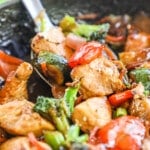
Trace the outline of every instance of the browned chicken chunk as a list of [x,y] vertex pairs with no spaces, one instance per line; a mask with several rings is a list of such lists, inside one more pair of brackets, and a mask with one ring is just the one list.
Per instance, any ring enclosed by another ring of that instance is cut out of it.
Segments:
[[59,55],[63,56],[67,59],[69,59],[73,52],[72,49],[71,49],[65,45],[65,37],[61,29],[62,28],[56,27],[54,27],[49,30],[50,31],[38,33],[32,40],[31,47],[34,52],[38,54],[41,50],[45,50],[53,52]]
[[136,95],[129,106],[129,111],[130,115],[136,116],[146,121],[146,120],[149,121],[150,124],[150,98],[143,96],[145,95],[141,96]]
[[112,115],[111,111],[111,107],[106,97],[92,97],[94,98],[90,98],[83,102],[77,105],[74,109],[73,116],[72,114],[72,119],[80,126],[83,131],[87,132],[91,131],[94,127],[102,127],[106,124],[111,120],[111,115]]
[[138,65],[141,65],[145,62],[149,60],[150,60],[150,48],[146,48],[148,49],[141,49],[137,51],[127,51],[126,53],[126,51],[119,54],[120,60],[126,65],[131,65],[141,63]]
[[[37,150],[37,148],[33,145],[32,145],[27,137],[17,137],[10,139],[4,143],[0,146],[0,150]],[[42,142],[38,142],[42,147],[44,150],[51,150],[51,149],[47,144]]]
[[1,89],[0,90],[0,104],[7,103],[8,101],[17,100],[27,99],[28,98],[27,89],[27,83],[28,79],[30,76],[33,70],[32,66],[30,66],[32,65],[26,62],[25,62],[23,63],[18,67],[16,71],[10,73],[7,78],[6,81],[6,82],[3,88]]
[[78,66],[72,69],[71,76],[74,81],[80,81],[80,92],[84,99],[95,96],[103,96],[111,94],[114,92],[120,91],[124,89],[125,88],[123,83],[119,78],[120,73],[119,72],[116,65],[110,60],[107,59],[107,58],[101,57],[103,58],[98,58],[94,60],[89,64],[83,65]]
[[43,130],[53,130],[54,128],[52,124],[46,120],[44,119],[37,113],[32,111],[34,104],[26,100],[18,101],[19,100],[14,101],[16,100],[9,102],[2,105],[0,105],[0,127],[1,127],[7,132],[14,135],[26,135],[30,132],[32,132],[36,135],[38,136],[42,134]]
[[143,32],[139,32],[141,33],[130,34],[127,39],[127,41],[125,47],[125,51],[136,51],[140,49],[149,48],[150,46],[150,34],[148,34]]

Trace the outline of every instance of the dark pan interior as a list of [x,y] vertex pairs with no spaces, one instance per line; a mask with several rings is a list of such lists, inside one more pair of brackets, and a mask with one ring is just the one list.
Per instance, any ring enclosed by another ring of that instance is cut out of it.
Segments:
[[63,14],[78,15],[81,13],[83,14],[86,13],[90,13],[92,12],[99,13],[100,17],[110,14],[114,14],[118,15],[123,14],[128,14],[133,16],[134,15],[141,11],[143,11],[149,14],[150,14],[150,8],[149,10],[150,1],[148,0],[43,0],[42,2],[46,9],[53,22],[55,23],[65,15]]

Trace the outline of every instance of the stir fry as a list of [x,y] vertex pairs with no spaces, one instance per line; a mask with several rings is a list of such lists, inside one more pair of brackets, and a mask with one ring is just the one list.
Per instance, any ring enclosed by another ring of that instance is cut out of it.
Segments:
[[[148,150],[150,146],[150,33],[143,29],[143,27],[137,26],[133,18],[127,15],[120,16],[110,15],[103,18],[92,24],[82,21],[81,23],[77,18],[67,15],[59,22],[58,26],[52,27],[47,31],[43,31],[36,34],[31,41],[31,48],[32,58],[31,62],[27,62],[9,55],[0,50],[0,74],[1,78],[0,101],[0,149],[5,150],[52,150],[68,150],[66,149],[76,150]],[[28,81],[35,70],[49,86],[48,92],[51,92],[51,98],[40,94],[35,101],[30,99],[28,93]]]

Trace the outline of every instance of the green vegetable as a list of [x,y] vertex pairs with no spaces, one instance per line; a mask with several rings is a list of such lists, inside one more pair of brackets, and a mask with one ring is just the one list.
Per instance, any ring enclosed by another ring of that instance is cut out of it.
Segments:
[[61,71],[65,68],[67,64],[67,60],[62,56],[56,54],[48,51],[40,51],[38,57],[37,62],[38,60],[39,65],[40,64],[44,62],[48,64],[50,64],[54,65],[60,69]]
[[64,96],[64,98],[66,101],[69,107],[69,113],[70,111],[69,115],[70,117],[72,112],[73,112],[75,100],[77,99],[77,94],[79,89],[79,85],[76,85],[76,87],[71,87],[66,89]]
[[105,37],[109,29],[110,25],[107,23],[99,25],[95,25],[82,23],[77,23],[74,17],[67,15],[60,21],[60,27],[62,28],[63,32],[67,32],[67,33],[71,32],[79,36],[86,38],[88,40],[97,40],[99,41]]
[[78,138],[80,131],[80,130],[79,126],[75,125],[72,125],[69,129],[66,135],[66,139],[69,141],[73,141],[72,142],[76,139]]
[[139,83],[140,81],[143,85],[147,94],[148,92],[150,95],[150,69],[146,68],[137,68],[137,69],[130,71],[129,75],[133,81]]
[[54,150],[58,150],[61,144],[62,146],[65,141],[64,137],[62,133],[57,131],[47,131],[45,132],[44,133],[44,139],[46,143],[50,145],[53,149]]
[[102,24],[99,26],[99,30],[95,32],[94,32],[91,34],[89,39],[87,40],[91,40],[90,41],[92,40],[99,41],[105,40],[104,39],[106,36],[109,30],[110,26],[108,23],[104,23],[106,24]]
[[77,35],[82,36],[80,37],[84,37],[88,40],[98,40],[98,41],[106,36],[106,32],[107,33],[109,28],[109,24],[107,22],[106,24],[98,25],[81,24],[80,24],[75,28],[74,28],[72,32]]
[[[46,142],[56,149],[58,149],[59,146],[70,146],[71,142],[82,142],[80,143],[87,141],[88,137],[88,135],[84,134],[80,136],[80,130],[79,126],[71,124],[71,118],[70,118],[74,108],[74,104],[77,98],[78,88],[79,90],[79,85],[78,85],[74,87],[68,87],[65,92],[64,97],[63,97],[59,99],[50,98],[42,96],[37,97],[37,101],[33,109],[37,112],[43,116],[46,116],[55,126],[57,131],[58,132],[54,131],[48,132],[47,131],[44,135]],[[53,142],[57,145],[55,148],[51,140],[56,142]],[[56,139],[57,135],[58,137],[58,142]],[[65,139],[65,142],[63,142],[63,138]],[[61,134],[63,137],[62,139]],[[56,132],[56,136],[55,133],[55,132]]]
[[65,113],[66,112],[66,108],[68,109],[65,105],[67,105],[66,102],[64,102],[65,104],[63,108],[62,105],[62,101],[64,101],[63,97],[62,99],[55,99],[42,96],[39,96],[37,99],[37,101],[33,109],[37,112],[41,114],[42,116],[46,116],[47,119],[48,117],[50,121],[52,121],[55,126],[56,126],[57,130],[61,131],[64,135],[66,133],[69,128],[69,123],[67,117]]
[[70,32],[75,28],[77,24],[74,17],[68,15],[64,15],[66,16],[60,21],[59,26],[62,28],[63,32]]
[[58,99],[51,98],[40,96],[37,98],[37,100],[36,104],[33,109],[44,117],[48,119],[50,119],[50,117],[48,113],[49,113],[49,108],[53,107],[51,108],[55,107],[55,101]]
[[126,109],[122,107],[118,107],[115,111],[114,114],[114,118],[115,118],[127,115],[127,110]]
[[46,67],[47,69],[45,71],[47,76],[51,81],[60,85],[63,84],[64,80],[65,80],[65,76],[68,74],[69,70],[67,63],[67,61],[64,57],[53,53],[48,51],[40,51],[39,56],[38,54],[37,62],[39,65],[43,63],[46,63]]

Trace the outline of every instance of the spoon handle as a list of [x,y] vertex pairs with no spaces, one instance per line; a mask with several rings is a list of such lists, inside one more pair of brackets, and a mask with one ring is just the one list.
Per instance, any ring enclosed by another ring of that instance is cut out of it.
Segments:
[[44,31],[48,30],[49,28],[53,26],[53,25],[48,16],[40,0],[22,0],[22,2],[28,11],[32,18],[37,28],[36,30],[37,32]]

